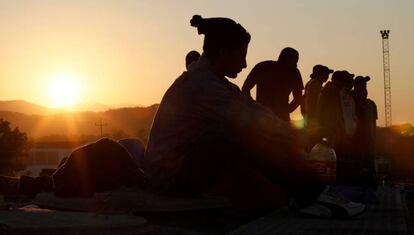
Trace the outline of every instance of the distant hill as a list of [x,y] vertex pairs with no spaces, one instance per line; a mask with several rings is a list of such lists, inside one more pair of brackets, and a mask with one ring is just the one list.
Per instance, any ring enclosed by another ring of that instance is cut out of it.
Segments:
[[148,131],[151,125],[154,116],[159,105],[153,105],[148,107],[137,107],[114,109],[103,112],[76,112],[44,115],[32,114],[29,115],[17,112],[5,111],[0,111],[0,117],[10,122],[13,126],[17,126],[20,130],[25,132],[31,137],[36,139],[47,136],[85,136],[89,135],[100,136],[100,129],[99,125],[102,119],[103,127],[103,134],[109,136],[117,133],[121,136],[136,136],[140,133]]
[[95,102],[84,102],[77,105],[72,108],[69,108],[69,111],[74,112],[90,111],[97,112],[103,112],[108,110],[112,108],[106,105]]
[[55,108],[49,108],[39,105],[22,100],[12,100],[8,101],[0,101],[0,111],[5,111],[16,112],[24,114],[35,115],[47,115],[68,112],[79,112],[86,111],[101,112],[106,111],[110,109],[110,107],[96,102],[84,102],[79,104],[75,106],[64,110]]
[[50,109],[45,107],[22,100],[13,100],[9,101],[0,101],[0,111],[5,111],[16,112],[25,114],[29,114],[46,115],[51,114],[57,111],[57,110]]

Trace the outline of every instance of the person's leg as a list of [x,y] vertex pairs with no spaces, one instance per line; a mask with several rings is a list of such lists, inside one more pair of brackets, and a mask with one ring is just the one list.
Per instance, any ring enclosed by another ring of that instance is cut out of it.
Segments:
[[242,152],[232,144],[228,143],[207,141],[194,148],[190,155],[183,159],[180,169],[167,193],[168,195],[177,196],[191,197],[204,194],[227,198],[234,207],[245,209],[272,208],[277,208],[282,206],[286,201],[286,196],[283,190],[258,172],[248,164]]
[[226,198],[231,202],[234,207],[244,209],[270,209],[279,208],[287,204],[287,196],[285,191],[281,188],[273,183],[267,178],[247,165],[241,165],[240,168],[236,169],[223,177],[222,179],[209,190],[208,194]]
[[[183,196],[193,196],[208,191],[215,186],[221,184],[220,188],[226,188],[226,194],[230,197],[232,201],[244,201],[248,198],[262,199],[262,202],[268,202],[270,206],[280,206],[285,197],[285,193],[294,198],[299,206],[305,206],[313,202],[318,195],[322,192],[325,186],[320,183],[318,178],[307,168],[298,168],[301,164],[305,164],[303,158],[297,155],[293,155],[289,153],[281,146],[278,155],[273,156],[277,164],[278,158],[283,158],[287,164],[273,168],[251,162],[256,160],[261,156],[249,156],[238,146],[229,142],[221,141],[213,142],[207,141],[194,148],[191,154],[184,158],[180,169],[174,180],[174,184],[170,188],[167,194]],[[247,194],[236,194],[231,192],[242,192],[243,187],[238,186],[245,185],[244,190]],[[275,199],[269,200],[269,195]],[[227,184],[222,182],[233,182]],[[239,185],[233,183],[237,181]]]
[[319,177],[315,174],[306,160],[306,157],[299,147],[295,149],[295,145],[275,143],[270,143],[269,146],[263,146],[264,151],[255,154],[251,153],[247,154],[247,162],[259,172],[267,178],[274,184],[279,186],[286,192],[288,196],[292,198],[298,207],[303,207],[312,203],[323,191],[326,185],[320,181]]
[[166,191],[166,194],[181,196],[187,196],[191,197],[203,193],[207,191],[227,174],[235,168],[239,161],[239,153],[234,151],[231,145],[226,144],[224,141],[220,141],[219,138],[206,138],[199,140],[197,144],[193,144],[192,149],[185,154],[180,160],[179,168],[170,186]]

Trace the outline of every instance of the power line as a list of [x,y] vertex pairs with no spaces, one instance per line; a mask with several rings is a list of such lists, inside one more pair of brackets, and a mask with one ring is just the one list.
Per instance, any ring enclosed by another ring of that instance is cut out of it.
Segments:
[[103,127],[107,125],[107,124],[102,122],[102,118],[101,118],[99,123],[95,123],[95,126],[99,126],[100,128],[100,133],[102,139],[103,136]]

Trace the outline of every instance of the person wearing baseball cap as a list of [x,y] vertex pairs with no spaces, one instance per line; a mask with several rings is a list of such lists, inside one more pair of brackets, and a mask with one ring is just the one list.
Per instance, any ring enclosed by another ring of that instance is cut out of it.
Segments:
[[353,175],[354,165],[349,164],[350,160],[354,155],[353,139],[356,129],[357,122],[355,110],[355,102],[350,92],[354,83],[353,79],[354,75],[345,70],[338,71],[335,71],[332,76],[332,82],[328,83],[321,92],[319,107],[319,123],[321,127],[321,138],[327,138],[334,148],[337,156],[337,183],[340,184],[348,185],[354,181]]
[[311,75],[310,76],[311,78],[315,78],[319,74],[327,73],[328,74],[333,73],[333,70],[329,68],[326,66],[318,64],[313,67],[313,71]]
[[375,102],[368,98],[367,83],[371,78],[368,76],[357,76],[354,81],[354,87],[351,93],[355,101],[356,114],[357,118],[357,126],[354,138],[355,152],[362,168],[359,173],[361,174],[359,182],[363,185],[357,185],[375,189],[377,185],[375,178],[375,150],[376,132],[377,108]]
[[301,106],[301,111],[303,116],[305,120],[305,126],[311,128],[317,127],[318,100],[324,83],[328,80],[330,74],[333,73],[333,70],[323,65],[318,64],[313,67],[312,75],[310,75],[310,79],[305,86],[305,92]]

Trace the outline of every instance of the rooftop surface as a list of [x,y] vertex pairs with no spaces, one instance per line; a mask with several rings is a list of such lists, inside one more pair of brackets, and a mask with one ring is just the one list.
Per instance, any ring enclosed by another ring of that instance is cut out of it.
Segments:
[[[353,234],[412,234],[412,220],[409,213],[412,203],[413,191],[393,186],[378,187],[378,196],[381,203],[368,205],[366,212],[352,219],[328,219],[303,217],[285,208],[274,211],[266,211],[246,213],[227,208],[216,208],[203,210],[167,211],[154,211],[127,213],[115,213],[109,214],[85,212],[77,212],[24,208],[25,209],[0,210],[0,233],[7,231],[7,234],[20,234],[28,232],[32,234],[53,234],[58,231],[62,234],[226,234],[230,235],[243,234]],[[405,198],[409,199],[408,203]]]

